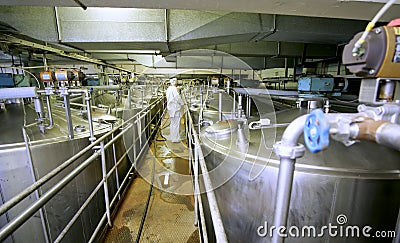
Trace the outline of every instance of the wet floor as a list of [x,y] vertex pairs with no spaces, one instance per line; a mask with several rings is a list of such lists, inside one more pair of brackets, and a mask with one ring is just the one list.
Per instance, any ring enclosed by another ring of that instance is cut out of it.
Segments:
[[[149,203],[148,211],[140,237],[140,242],[170,242],[195,243],[199,242],[198,230],[194,225],[193,191],[188,160],[188,151],[185,139],[180,143],[173,143],[169,141],[169,120],[167,115],[164,119],[161,126],[162,131],[148,151],[138,163],[137,175],[130,185],[120,206],[118,211],[114,217],[113,223],[113,227],[109,229],[104,239],[104,242],[135,242],[137,238],[139,228],[145,209],[150,188],[150,184],[153,180],[153,188]],[[182,122],[181,127],[181,139],[185,138],[184,126]]]

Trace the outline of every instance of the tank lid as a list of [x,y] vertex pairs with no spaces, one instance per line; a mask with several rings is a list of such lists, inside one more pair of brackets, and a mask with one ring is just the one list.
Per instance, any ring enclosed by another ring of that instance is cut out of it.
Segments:
[[229,134],[237,130],[238,126],[238,121],[236,120],[231,119],[229,120],[221,121],[217,122],[210,126],[205,129],[205,132],[209,134],[220,135],[224,135]]

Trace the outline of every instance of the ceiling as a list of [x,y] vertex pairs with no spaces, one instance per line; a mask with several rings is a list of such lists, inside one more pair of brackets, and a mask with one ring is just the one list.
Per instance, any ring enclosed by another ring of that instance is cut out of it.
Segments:
[[[171,9],[205,10],[212,11],[220,11],[258,13],[304,16],[322,17],[352,19],[369,20],[373,17],[382,6],[382,2],[387,2],[384,0],[305,0],[301,1],[297,0],[249,0],[245,1],[241,0],[187,0],[183,1],[171,0],[134,0],[115,0],[111,1],[107,0],[80,0],[81,3],[88,7],[131,8]],[[76,7],[80,6],[73,0],[1,0],[0,5],[43,6]],[[387,13],[382,17],[381,21],[387,21],[399,17],[400,6],[396,5],[389,9]],[[399,0],[395,3],[400,4]]]
[[[17,53],[40,53],[40,48],[22,45],[19,41],[10,41],[9,36],[57,48],[67,53],[72,53],[117,65],[136,65],[140,63],[155,67],[160,56],[176,55],[182,51],[197,49],[206,49],[225,52],[239,57],[255,69],[261,69],[282,66],[282,59],[288,58],[292,64],[295,59],[317,59],[334,58],[340,56],[341,48],[358,32],[362,31],[368,22],[382,6],[382,3],[345,0],[317,0],[297,1],[225,0],[209,1],[189,0],[185,1],[167,0],[162,1],[148,0],[133,1],[129,0],[108,1],[104,0],[82,0],[81,3],[88,7],[85,11],[74,0],[32,0],[28,2],[20,0],[0,0],[0,27],[0,39],[3,51],[8,52],[18,49]],[[383,22],[399,17],[400,5],[393,5],[381,20]],[[71,58],[65,55],[62,57],[53,56],[49,62],[65,62]],[[162,67],[178,67],[165,61]],[[49,57],[52,52],[46,51]]]

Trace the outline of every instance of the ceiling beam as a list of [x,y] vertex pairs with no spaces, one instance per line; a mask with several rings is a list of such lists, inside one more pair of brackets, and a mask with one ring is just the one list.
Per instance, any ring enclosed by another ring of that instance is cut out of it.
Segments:
[[130,70],[125,69],[112,64],[107,63],[102,60],[89,57],[85,56],[75,53],[69,53],[59,49],[50,46],[37,43],[12,36],[11,35],[1,34],[0,36],[0,40],[1,40],[15,44],[21,45],[35,49],[37,49],[55,54],[60,56],[65,57],[76,60],[82,61],[107,67],[121,71],[132,73],[132,71]]

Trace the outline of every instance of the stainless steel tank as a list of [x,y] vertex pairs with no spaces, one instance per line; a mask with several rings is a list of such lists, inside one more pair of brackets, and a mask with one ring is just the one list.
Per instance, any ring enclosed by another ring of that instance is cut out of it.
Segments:
[[[77,109],[71,108],[72,121],[74,129],[74,138],[69,140],[65,111],[61,103],[52,103],[52,110],[54,122],[54,127],[41,133],[36,125],[30,126],[26,131],[29,144],[28,151],[22,133],[22,125],[34,123],[37,115],[32,104],[23,104],[17,99],[5,105],[5,109],[0,110],[0,192],[2,204],[16,195],[78,152],[90,144],[88,124],[86,118],[86,113],[81,111],[79,106],[73,105]],[[54,241],[69,221],[76,213],[94,189],[103,178],[100,157],[92,163],[43,207],[44,217],[40,217],[38,212],[6,239],[6,242],[45,242],[45,231],[49,236],[50,241]],[[63,239],[62,242],[88,242],[105,211],[104,192],[100,190]],[[94,136],[99,137],[112,129],[112,127],[121,123],[123,119],[128,119],[143,109],[147,109],[150,102],[156,98],[145,88],[146,98],[140,105],[135,105],[130,109],[124,108],[124,102],[118,107],[114,108],[113,114],[107,114],[107,109],[94,108],[92,112],[93,118]],[[130,139],[124,136],[117,140],[114,154],[113,149],[106,149],[106,168],[111,168],[134,142],[136,149],[136,154],[144,145],[146,137],[144,134],[142,143],[138,144],[139,127],[134,126]],[[29,205],[36,201],[36,195],[32,194],[19,204],[0,217],[0,227],[4,226],[20,213]],[[43,186],[40,190],[40,194],[44,193],[92,154],[92,152],[88,152]],[[132,163],[126,156],[118,168],[118,178],[125,178]],[[110,199],[114,197],[118,188],[117,177],[115,173],[107,180]],[[149,120],[147,116],[140,119],[143,125],[142,131]],[[28,159],[31,154],[32,162]]]
[[[304,157],[297,160],[296,165],[287,226],[299,226],[313,226],[317,229],[330,224],[339,225],[336,220],[339,215],[345,215],[348,221],[345,225],[362,226],[369,225],[374,230],[394,231],[399,212],[400,200],[400,152],[366,141],[360,142],[350,147],[346,147],[340,143],[331,141],[328,149],[318,154],[305,153]],[[201,138],[203,143],[202,147],[215,191],[216,196],[226,232],[229,242],[271,242],[268,233],[264,238],[261,233],[273,224],[275,192],[278,177],[279,159],[272,151],[272,145],[280,139],[288,123],[301,115],[307,113],[307,109],[292,109],[276,113],[276,124],[270,128],[242,132],[249,141],[248,145],[238,143],[238,121],[223,121],[202,129]],[[321,237],[310,238],[294,237],[285,238],[285,242],[376,242],[377,238],[337,237],[331,237],[326,233]],[[392,238],[380,238],[378,242],[392,242]],[[209,218],[207,228],[212,228]],[[214,121],[218,120],[214,114]]]

